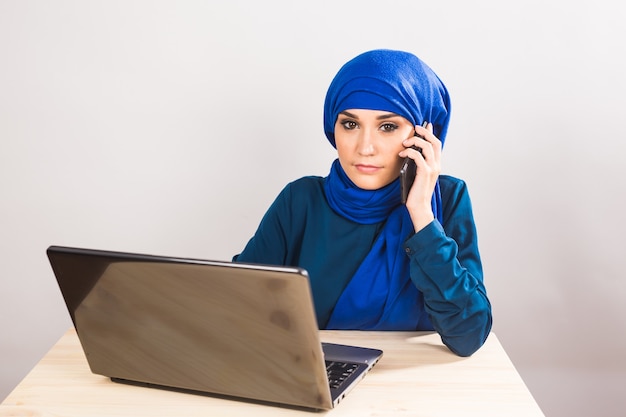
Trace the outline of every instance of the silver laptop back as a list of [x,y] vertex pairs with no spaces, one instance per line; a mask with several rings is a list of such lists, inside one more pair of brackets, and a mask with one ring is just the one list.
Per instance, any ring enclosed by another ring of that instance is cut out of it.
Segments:
[[119,380],[328,410],[333,407],[306,271],[297,268],[275,267],[212,261],[198,261],[56,247],[50,247],[48,255],[92,372]]

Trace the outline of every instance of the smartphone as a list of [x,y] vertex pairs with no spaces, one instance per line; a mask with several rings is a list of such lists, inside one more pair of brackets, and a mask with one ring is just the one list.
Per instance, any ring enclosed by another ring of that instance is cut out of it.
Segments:
[[[417,168],[415,163],[413,159],[407,157],[404,161],[401,168],[400,173],[401,191],[402,203],[405,205],[411,188],[415,179]],[[427,127],[428,122],[424,121],[421,127]],[[421,150],[415,146],[411,147],[421,152]],[[415,136],[422,137],[416,133],[415,132]]]

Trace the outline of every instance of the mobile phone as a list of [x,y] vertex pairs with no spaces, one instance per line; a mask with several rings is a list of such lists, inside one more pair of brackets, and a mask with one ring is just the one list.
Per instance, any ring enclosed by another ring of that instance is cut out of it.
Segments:
[[[415,179],[417,168],[414,160],[408,157],[406,157],[402,165],[400,172],[401,194],[403,204],[406,204],[407,198]],[[421,149],[413,145],[412,148],[418,150],[421,154]],[[421,127],[426,127],[428,123],[424,121]],[[422,137],[416,133],[415,132],[415,136]]]

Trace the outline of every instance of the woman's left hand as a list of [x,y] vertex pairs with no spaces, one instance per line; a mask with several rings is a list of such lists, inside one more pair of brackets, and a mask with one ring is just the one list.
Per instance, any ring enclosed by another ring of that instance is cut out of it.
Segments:
[[[407,139],[402,143],[407,148],[400,152],[399,156],[403,158],[409,157],[415,161],[417,168],[416,176],[407,198],[406,205],[414,225],[416,233],[434,220],[434,215],[432,209],[431,200],[441,169],[441,157],[442,143],[433,133],[433,127],[432,123],[428,123],[426,127],[415,125],[415,132],[420,137],[414,136]],[[410,147],[415,146],[421,150],[421,152]]]

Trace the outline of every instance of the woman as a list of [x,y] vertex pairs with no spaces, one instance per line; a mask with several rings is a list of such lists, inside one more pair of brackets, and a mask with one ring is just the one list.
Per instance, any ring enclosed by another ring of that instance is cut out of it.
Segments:
[[[234,261],[299,266],[308,270],[319,327],[329,329],[393,330],[437,330],[446,346],[459,356],[469,356],[482,346],[492,326],[491,308],[482,279],[482,269],[469,195],[464,181],[440,174],[441,152],[449,121],[450,101],[446,87],[429,67],[411,53],[388,50],[373,50],[357,56],[342,67],[330,85],[324,105],[324,127],[326,136],[339,153],[327,177],[304,177],[287,185],[268,210],[255,234]],[[404,158],[415,160],[417,173],[405,204],[401,202],[399,172]]]

